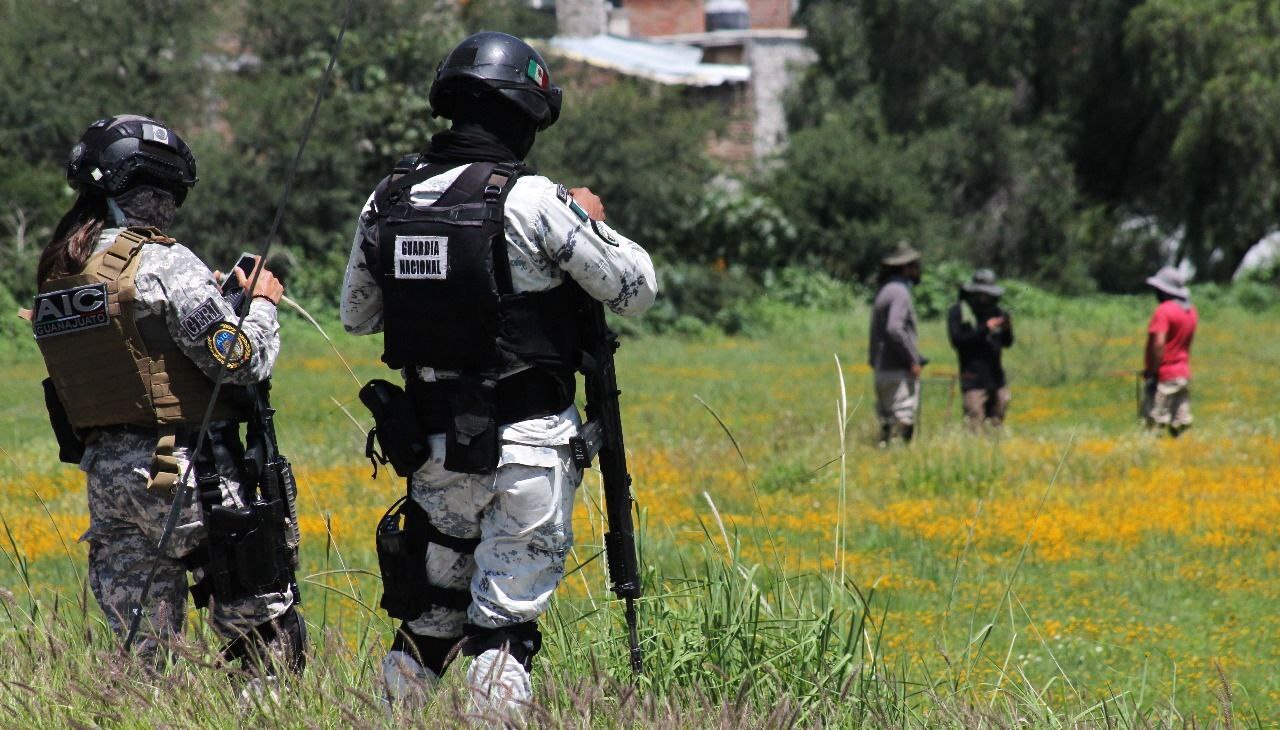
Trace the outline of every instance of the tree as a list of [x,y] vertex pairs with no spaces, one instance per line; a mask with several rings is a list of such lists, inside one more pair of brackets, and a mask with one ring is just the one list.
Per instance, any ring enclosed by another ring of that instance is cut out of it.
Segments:
[[201,49],[207,37],[207,17],[214,4],[206,0],[101,0],[93,3],[70,0],[0,0],[0,93],[0,237],[9,260],[18,262],[0,272],[0,284],[24,298],[34,291],[34,259],[72,198],[64,177],[67,155],[78,137],[93,120],[125,112],[155,115],[180,127],[197,115],[203,102]]
[[643,243],[650,252],[676,260],[706,260],[704,243],[694,240],[694,218],[715,170],[705,154],[706,138],[713,126],[709,110],[692,108],[674,92],[647,83],[624,80],[592,88],[585,78],[562,72],[557,81],[565,85],[563,115],[556,125],[540,133],[529,160],[550,177],[571,186],[588,186],[605,201],[610,222],[625,234]]
[[1201,272],[1221,281],[1229,277],[1250,245],[1275,226],[1280,205],[1280,5],[1248,0],[1149,0],[1132,14],[1125,28],[1127,49],[1140,66],[1139,89],[1162,102],[1151,124],[1162,144],[1157,168],[1139,198],[1171,226],[1185,225],[1185,253]]
[[[431,134],[446,124],[431,117],[427,96],[440,58],[464,33],[452,12],[423,3],[398,0],[394,2],[357,3],[329,89],[298,172],[277,240],[281,251],[317,264],[295,271],[306,294],[336,299],[358,212],[373,189],[402,155],[424,150]],[[219,104],[219,122],[200,135],[204,179],[185,207],[177,230],[198,244],[211,261],[231,260],[239,250],[259,248],[267,233],[342,19],[344,2],[326,3],[321,11],[313,0],[264,0],[236,4],[219,64],[228,70],[214,79]]]

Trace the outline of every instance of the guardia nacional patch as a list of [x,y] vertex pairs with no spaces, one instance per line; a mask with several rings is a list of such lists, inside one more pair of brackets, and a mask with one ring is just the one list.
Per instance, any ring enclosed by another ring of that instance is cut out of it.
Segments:
[[218,363],[225,365],[228,370],[234,371],[248,363],[252,358],[252,349],[248,339],[235,325],[227,322],[221,322],[214,327],[206,337],[206,344],[211,354]]

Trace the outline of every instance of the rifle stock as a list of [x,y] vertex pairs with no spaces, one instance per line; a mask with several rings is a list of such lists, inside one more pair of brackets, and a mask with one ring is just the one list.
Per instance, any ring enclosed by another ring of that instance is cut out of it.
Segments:
[[571,445],[576,463],[582,468],[589,466],[593,457],[598,457],[604,488],[608,529],[605,535],[606,559],[612,591],[617,597],[625,600],[631,668],[637,675],[644,669],[638,637],[636,600],[642,596],[632,514],[634,500],[631,492],[632,480],[627,467],[614,356],[619,344],[617,335],[608,329],[603,303],[588,299],[586,304],[582,371],[585,382],[587,423]]

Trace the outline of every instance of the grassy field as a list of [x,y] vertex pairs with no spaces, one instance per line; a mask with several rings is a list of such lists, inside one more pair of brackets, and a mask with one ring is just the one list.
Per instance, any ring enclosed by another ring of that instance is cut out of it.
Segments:
[[[1134,380],[1151,300],[1140,298],[1053,303],[1029,299],[1017,311],[1017,345],[1007,357],[1015,394],[1008,429],[996,439],[965,434],[946,374],[956,371],[941,322],[925,322],[923,348],[931,357],[919,442],[908,449],[875,449],[869,372],[865,364],[866,312],[807,312],[764,304],[758,313],[768,331],[751,338],[628,338],[619,356],[630,459],[641,509],[647,590],[641,623],[650,668],[632,691],[617,604],[611,603],[598,555],[602,532],[598,477],[589,473],[575,512],[575,566],[543,627],[549,642],[539,659],[537,724],[612,727],[681,724],[726,726],[1175,726],[1219,723],[1272,726],[1280,711],[1278,628],[1280,493],[1275,489],[1279,395],[1266,382],[1280,355],[1280,323],[1267,314],[1206,306],[1195,352],[1194,429],[1177,441],[1146,435],[1135,420]],[[290,316],[275,389],[282,443],[299,472],[306,612],[316,643],[312,671],[278,702],[244,706],[220,676],[193,660],[158,680],[115,658],[97,608],[83,584],[86,547],[74,541],[87,527],[81,473],[56,462],[38,391],[43,368],[33,347],[9,343],[0,352],[8,384],[0,394],[0,514],[5,532],[0,543],[0,697],[13,723],[92,726],[217,725],[258,720],[286,726],[334,727],[384,724],[376,668],[391,631],[377,604],[372,527],[403,486],[382,472],[375,482],[361,455],[367,418],[355,397],[357,383],[307,323]],[[375,340],[349,338],[327,325],[361,380],[383,375]],[[457,698],[447,691],[420,722],[448,725]],[[204,628],[196,620],[190,653],[207,657]]]

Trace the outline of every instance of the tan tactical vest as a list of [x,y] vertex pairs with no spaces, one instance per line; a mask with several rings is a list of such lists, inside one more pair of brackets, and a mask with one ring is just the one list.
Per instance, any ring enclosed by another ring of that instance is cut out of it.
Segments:
[[[211,399],[214,383],[177,347],[160,317],[145,317],[141,328],[135,317],[135,278],[142,251],[148,244],[171,246],[175,241],[150,228],[130,228],[122,231],[109,248],[91,257],[80,274],[50,280],[41,286],[41,294],[69,291],[89,285],[106,285],[105,315],[93,306],[98,290],[90,290],[82,297],[65,296],[48,306],[65,306],[63,322],[71,322],[68,331],[42,333],[37,325],[37,341],[53,383],[73,425],[78,429],[127,424],[156,427],[160,437],[153,472],[157,486],[171,487],[174,480],[157,477],[154,471],[176,471],[176,464],[170,464],[176,426],[200,423]],[[245,415],[222,396],[213,410],[213,420],[242,420]],[[76,301],[86,304],[87,314],[73,311]]]

